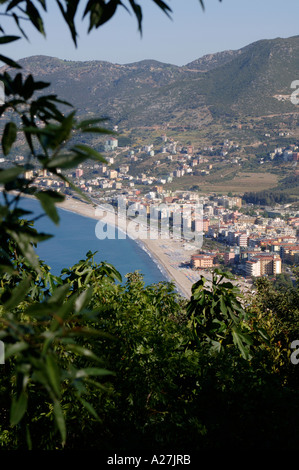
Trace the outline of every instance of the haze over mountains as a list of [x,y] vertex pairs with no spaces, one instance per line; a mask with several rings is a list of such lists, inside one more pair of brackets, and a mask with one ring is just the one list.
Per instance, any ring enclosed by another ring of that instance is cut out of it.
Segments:
[[102,61],[92,61],[80,62],[63,60],[46,56],[35,56],[26,58],[19,61],[23,68],[23,73],[32,73],[36,79],[51,83],[50,91],[71,102],[78,110],[79,115],[86,116],[94,115],[109,116],[114,124],[118,124],[124,127],[143,127],[167,124],[171,126],[182,125],[198,128],[216,120],[233,120],[248,116],[258,117],[283,113],[298,113],[299,107],[290,102],[291,84],[294,80],[299,79],[299,36],[284,39],[260,40],[236,51],[225,51],[205,56],[181,67],[152,60],[148,60],[124,65],[114,64]]

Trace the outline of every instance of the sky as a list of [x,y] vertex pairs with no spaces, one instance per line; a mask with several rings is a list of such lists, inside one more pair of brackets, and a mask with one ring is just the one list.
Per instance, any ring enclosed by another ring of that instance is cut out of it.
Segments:
[[[173,11],[170,19],[150,0],[138,0],[143,9],[143,36],[138,33],[136,17],[120,7],[113,18],[105,25],[87,35],[88,22],[81,20],[81,13],[77,18],[77,26],[79,33],[78,47],[76,48],[56,6],[55,0],[48,0],[49,10],[45,17],[46,40],[31,27],[24,27],[31,40],[22,39],[11,44],[1,46],[1,53],[16,60],[35,55],[46,55],[68,60],[88,61],[93,60],[102,60],[120,64],[125,64],[147,59],[152,59],[181,66],[208,54],[231,49],[235,50],[261,39],[284,38],[299,35],[299,0],[221,0],[205,0],[205,10],[203,11],[198,0],[165,0]],[[5,24],[1,20],[7,34],[16,32],[10,20],[6,20]]]

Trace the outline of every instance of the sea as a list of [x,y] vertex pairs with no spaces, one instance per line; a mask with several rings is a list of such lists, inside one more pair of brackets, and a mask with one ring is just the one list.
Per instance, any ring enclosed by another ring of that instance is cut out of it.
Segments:
[[[124,284],[126,280],[126,274],[136,271],[142,274],[145,285],[153,284],[162,281],[169,281],[166,273],[163,269],[140,242],[129,238],[122,239],[118,239],[118,231],[116,228],[116,235],[115,239],[107,239],[101,240],[96,237],[95,232],[95,228],[98,221],[72,212],[64,209],[58,208],[60,219],[59,225],[54,224],[49,217],[45,216],[38,219],[35,223],[35,227],[38,231],[53,235],[53,237],[45,241],[39,243],[36,249],[38,256],[51,267],[51,273],[55,275],[60,275],[62,269],[71,267],[80,260],[86,258],[87,251],[96,252],[94,258],[97,263],[104,261],[113,265],[120,273],[123,279]],[[39,202],[33,199],[27,198],[22,198],[20,205],[23,209],[33,212],[33,216],[27,216],[28,219],[44,214]]]

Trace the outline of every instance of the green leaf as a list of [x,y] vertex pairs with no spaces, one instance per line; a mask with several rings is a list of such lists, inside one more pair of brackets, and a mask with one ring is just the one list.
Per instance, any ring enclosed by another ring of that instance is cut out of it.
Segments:
[[17,425],[20,422],[24,415],[27,409],[28,403],[28,398],[26,392],[23,390],[20,394],[18,398],[15,396],[13,397],[11,406],[10,415],[10,424],[13,426]]
[[78,164],[82,163],[88,158],[87,155],[82,155],[84,154],[79,155],[76,153],[70,153],[68,154],[61,154],[56,156],[52,158],[47,162],[45,166],[48,169],[55,168],[61,168],[68,169],[76,167]]
[[62,304],[62,305],[55,313],[55,318],[53,318],[53,321],[50,330],[53,332],[57,331],[60,326],[62,323],[72,311],[74,307],[75,297],[71,297],[66,301]]
[[60,0],[56,0],[56,1],[65,20],[70,30],[72,38],[74,42],[75,46],[77,46],[77,33],[74,21],[74,19],[77,9],[80,0],[76,0],[68,1],[66,10],[65,11]]
[[15,180],[21,173],[24,173],[25,169],[25,168],[20,166],[16,166],[5,170],[0,170],[0,183],[8,183]]
[[46,2],[46,0],[38,0],[38,1],[41,5],[43,7],[44,11],[47,11]]
[[64,446],[66,441],[66,427],[64,415],[60,404],[58,400],[55,399],[53,402],[53,409],[55,418],[61,437],[62,441],[62,445]]
[[61,179],[65,182],[67,182],[71,188],[85,200],[86,202],[91,203],[92,203],[91,199],[78,187],[74,184],[71,180],[61,173],[56,173],[56,169],[52,170],[50,169],[48,170],[55,174]]
[[38,302],[38,303],[31,304],[27,310],[26,309],[26,314],[39,317],[40,316],[50,316],[53,312],[53,306],[49,303],[42,303]]
[[18,63],[7,57],[0,54],[0,61],[1,61],[5,63],[11,67],[16,68],[22,69],[20,68],[22,68]]
[[62,195],[56,192],[52,191],[41,191],[37,193],[35,193],[36,198],[40,201],[42,207],[47,214],[56,225],[58,224],[60,219],[56,208],[55,203],[64,201],[65,197]]
[[49,354],[47,354],[46,359],[46,369],[47,373],[51,386],[55,393],[58,398],[59,398],[61,394],[60,379],[60,370],[53,356]]
[[72,148],[72,152],[73,151],[77,154],[83,156],[85,156],[85,158],[90,158],[101,162],[106,163],[106,161],[102,155],[99,152],[92,148],[86,145],[82,144],[77,144],[76,146]]
[[9,35],[11,36],[4,36],[0,37],[0,44],[4,44],[12,42],[17,40],[21,38],[19,36],[15,36]]
[[226,317],[227,315],[227,309],[225,303],[225,302],[222,296],[220,298],[220,305],[221,311]]
[[[21,26],[20,24],[20,20],[18,16],[16,15],[18,14],[12,13],[12,17],[13,17],[17,26],[19,30],[25,39],[26,38],[28,41],[28,38],[25,32]],[[8,8],[7,9],[8,11]]]
[[268,342],[270,338],[269,339],[269,335],[267,331],[263,328],[257,328],[257,331],[262,338],[267,342]]
[[9,154],[11,148],[16,139],[17,135],[17,128],[15,123],[14,122],[10,122],[5,125],[3,134],[2,139],[2,146],[3,152],[5,156]]
[[238,348],[240,351],[243,358],[247,360],[251,357],[250,355],[248,346],[245,346],[246,343],[247,345],[251,344],[251,342],[250,338],[246,335],[245,335],[235,328],[233,328],[232,331],[233,339],[234,343]]
[[76,299],[75,304],[75,312],[77,313],[84,309],[88,304],[92,297],[93,292],[93,288],[91,286],[90,288],[80,294],[78,298]]
[[74,344],[69,343],[65,345],[65,349],[75,353],[81,356],[94,360],[98,362],[102,362],[100,358],[97,356],[90,350],[81,346]]
[[49,305],[58,304],[62,303],[65,299],[67,295],[70,290],[70,286],[67,284],[63,284],[65,285],[60,286],[56,289],[55,290],[53,294],[48,301],[48,303]]
[[27,423],[26,428],[26,439],[28,450],[32,450],[32,442],[29,426]]
[[13,289],[10,299],[4,304],[4,309],[9,310],[15,308],[24,299],[30,288],[32,279],[31,276],[26,277],[28,278],[23,279],[17,287]]
[[[93,2],[89,1],[87,5],[83,14],[83,19],[88,13],[90,16],[88,32],[90,32],[93,28],[97,28],[99,27],[111,19],[115,13],[118,3],[117,1],[109,1],[107,4],[102,2]],[[131,4],[132,0],[130,0]]]
[[134,0],[130,0],[130,3],[133,10],[137,19],[138,23],[138,28],[141,33],[142,31],[142,10],[140,6],[141,5],[136,4]]
[[28,343],[27,343],[23,341],[19,341],[19,342],[12,344],[8,344],[5,348],[5,359],[6,359],[14,355],[24,351],[25,350],[29,348]]
[[27,0],[26,5],[26,13],[28,16],[31,22],[36,28],[37,30],[45,36],[45,34],[43,22],[41,17],[37,9],[34,5],[30,0]]
[[[97,124],[106,120],[102,118],[92,118],[94,119],[83,120],[75,127],[80,130],[88,129],[90,125]],[[110,130],[106,130],[107,132],[108,133],[115,134],[114,132]]]
[[102,262],[100,268],[99,267],[99,271],[101,274],[105,274],[108,277],[113,280],[116,279],[120,282],[122,282],[122,277],[121,275],[112,264],[106,262]]
[[22,91],[21,96],[26,100],[27,100],[33,95],[34,91],[34,81],[32,75],[30,74],[26,79],[24,84],[22,88]]
[[[9,11],[20,4],[24,0],[11,0],[7,6],[6,9],[6,11]],[[1,5],[2,4],[7,3],[7,0],[0,0]]]
[[35,252],[32,244],[34,241],[38,241],[43,239],[47,239],[51,237],[50,235],[39,235],[35,237],[29,233],[23,232],[17,232],[13,230],[8,230],[7,228],[7,233],[14,239],[21,251],[24,256],[28,262],[40,275],[41,271],[39,263],[39,258]]
[[92,405],[84,399],[82,398],[80,398],[80,401],[85,408],[86,408],[88,412],[98,420],[100,421],[100,419],[97,413]]
[[0,264],[0,273],[3,274],[9,274],[14,275],[12,274],[17,274],[17,273],[12,265],[10,265]]
[[[234,287],[234,285],[232,283],[228,282],[222,282],[220,285],[221,288],[229,289],[233,289]],[[236,289],[236,293],[238,290],[239,289]]]
[[79,379],[80,378],[86,378],[90,376],[98,376],[115,375],[114,373],[105,369],[101,368],[95,368],[89,367],[91,368],[86,368],[78,370],[75,375],[75,378]]

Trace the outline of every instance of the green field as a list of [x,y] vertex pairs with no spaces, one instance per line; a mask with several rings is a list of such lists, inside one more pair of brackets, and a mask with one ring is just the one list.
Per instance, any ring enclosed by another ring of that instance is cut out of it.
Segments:
[[[198,186],[202,192],[213,192],[226,193],[230,191],[235,193],[242,194],[245,192],[260,191],[272,188],[276,186],[278,182],[278,176],[270,173],[257,173],[241,172],[230,179],[222,180],[220,177],[218,182],[213,181],[209,181],[212,177],[192,176],[185,176],[174,181],[174,182],[166,187],[173,190],[176,189],[189,189],[194,186]],[[214,180],[215,176],[212,176]]]

